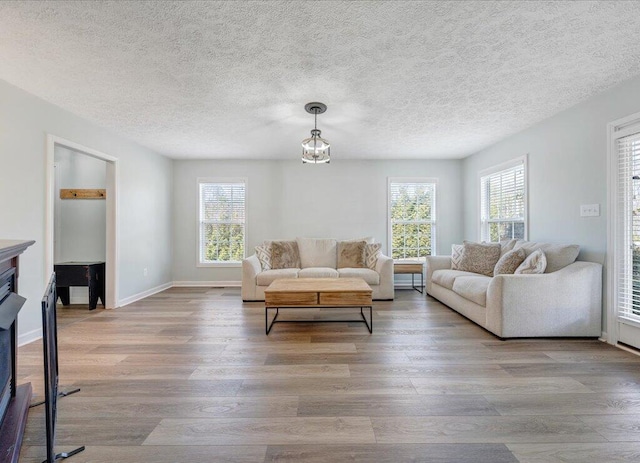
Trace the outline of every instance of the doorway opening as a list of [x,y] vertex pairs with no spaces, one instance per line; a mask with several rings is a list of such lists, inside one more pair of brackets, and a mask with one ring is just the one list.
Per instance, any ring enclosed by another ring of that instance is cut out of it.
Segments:
[[[118,277],[117,194],[118,159],[106,154],[50,134],[47,135],[46,168],[47,173],[45,252],[45,278],[47,282],[54,269],[54,264],[61,260],[92,260],[104,255],[105,269],[105,289],[104,298],[105,308],[118,308]],[[79,201],[74,204],[61,202],[59,193],[64,186],[67,176],[76,173],[83,173],[90,177],[96,190],[104,190],[106,199],[95,200],[103,202],[101,206],[88,208]],[[104,225],[103,230],[97,231],[96,236],[89,237],[82,234],[80,228],[72,224],[84,218]],[[82,297],[82,289],[78,288],[78,295]],[[101,173],[100,166],[104,169]]]

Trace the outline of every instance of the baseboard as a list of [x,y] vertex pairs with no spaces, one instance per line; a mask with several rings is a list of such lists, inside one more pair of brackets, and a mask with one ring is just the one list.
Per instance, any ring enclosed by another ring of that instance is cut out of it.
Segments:
[[598,338],[599,340],[603,342],[608,343],[608,335],[606,331],[602,331],[601,336],[602,337]]
[[37,328],[37,329],[18,335],[18,346],[22,346],[30,343],[41,338],[42,338],[42,328]]
[[241,281],[174,281],[173,284],[174,287],[241,287]]
[[170,288],[173,286],[172,282],[169,282],[158,286],[142,292],[126,298],[119,300],[117,307],[122,307],[138,301],[155,294]]

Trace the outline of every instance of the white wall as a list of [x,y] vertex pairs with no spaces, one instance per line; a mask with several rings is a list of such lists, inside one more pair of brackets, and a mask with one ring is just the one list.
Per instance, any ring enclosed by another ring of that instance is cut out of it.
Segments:
[[[119,158],[119,228],[120,242],[118,251],[120,257],[119,280],[120,299],[130,297],[171,281],[171,226],[172,166],[170,160],[40,99],[0,80],[0,197],[4,198],[0,219],[0,238],[35,240],[35,244],[22,255],[19,281],[20,293],[28,299],[19,316],[19,331],[22,340],[37,334],[41,327],[40,301],[45,287],[44,249],[45,233],[45,154],[47,133],[55,135]],[[144,278],[142,270],[145,265],[149,268],[149,276]]]
[[[579,244],[581,248],[579,259],[604,264],[607,244],[607,123],[640,111],[640,78],[636,78],[588,100],[465,159],[463,163],[464,185],[464,238],[477,240],[479,236],[478,196],[479,192],[478,171],[528,153],[529,209],[529,240],[536,241]],[[601,215],[597,217],[579,217],[580,204],[600,204]],[[606,319],[606,307],[603,314]]]
[[[106,162],[78,152],[56,145],[54,150],[55,156],[55,205],[54,262],[89,261],[106,261],[106,201],[91,199],[61,199],[59,193],[61,189],[83,188],[106,188]],[[71,287],[70,292],[72,303],[88,303],[88,287]]]
[[174,254],[173,281],[241,281],[241,268],[196,268],[197,250],[197,217],[198,197],[196,179],[200,177],[248,177],[247,199],[248,205],[248,242],[247,255],[252,254],[254,247],[266,239],[291,239],[299,236],[344,239],[371,235],[383,244],[383,250],[387,253],[387,177],[434,177],[439,179],[437,195],[437,253],[449,254],[451,244],[461,240],[462,210],[461,161],[351,161],[336,159],[329,165],[303,165],[293,153],[291,161],[174,161]]

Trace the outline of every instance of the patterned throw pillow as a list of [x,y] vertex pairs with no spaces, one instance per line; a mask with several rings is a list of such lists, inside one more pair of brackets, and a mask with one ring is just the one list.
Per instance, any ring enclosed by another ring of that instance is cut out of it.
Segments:
[[501,251],[501,247],[499,243],[477,243],[464,241],[463,246],[463,251],[458,270],[466,271],[480,274],[488,276],[493,276],[494,269],[496,264],[500,258]]
[[519,267],[515,270],[514,274],[541,274],[545,271],[547,264],[546,257],[544,253],[541,249],[537,249],[530,254]]
[[300,260],[297,243],[296,241],[273,241],[271,244],[271,269],[296,268],[300,268]]
[[263,245],[261,246],[255,246],[255,252],[257,257],[261,265],[262,271],[271,270],[271,250],[270,246]]
[[375,270],[378,258],[381,253],[381,243],[375,243],[371,244],[366,244],[365,249],[365,256],[366,266],[370,269]]
[[526,257],[525,249],[519,249],[517,250],[512,250],[505,253],[499,260],[496,264],[494,268],[494,275],[505,274],[514,274],[517,268],[522,264]]
[[337,268],[365,268],[365,248],[367,243],[364,241],[350,242],[342,241],[338,243],[337,251],[338,249],[338,255]]
[[451,269],[454,270],[458,270],[459,268],[461,257],[462,259],[463,245],[461,244],[453,244],[452,246],[451,265]]

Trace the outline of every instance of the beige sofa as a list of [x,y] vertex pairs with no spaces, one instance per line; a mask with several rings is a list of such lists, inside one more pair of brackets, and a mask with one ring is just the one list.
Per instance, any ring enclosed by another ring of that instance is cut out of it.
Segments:
[[549,263],[544,274],[502,274],[491,277],[461,270],[452,270],[451,256],[428,256],[426,263],[426,292],[430,295],[501,338],[544,337],[597,337],[601,335],[602,295],[602,266],[598,263],[575,261],[579,248],[573,245],[574,251],[558,245],[518,242],[514,248],[524,247],[528,255],[536,249],[542,249]]
[[[333,239],[297,238],[296,241],[300,259],[300,267],[263,270],[259,258],[255,253],[242,261],[242,301],[264,301],[264,291],[274,280],[284,278],[363,278],[372,289],[372,296],[374,300],[393,300],[394,294],[393,259],[378,253],[377,258],[372,260],[371,268],[338,268],[338,262],[337,251],[338,241]],[[373,238],[363,238],[363,240],[373,244]]]

